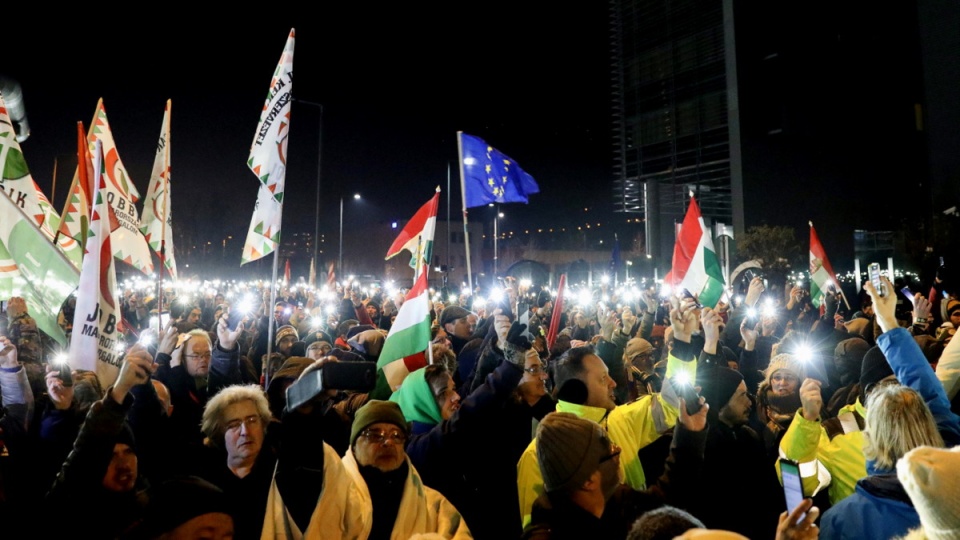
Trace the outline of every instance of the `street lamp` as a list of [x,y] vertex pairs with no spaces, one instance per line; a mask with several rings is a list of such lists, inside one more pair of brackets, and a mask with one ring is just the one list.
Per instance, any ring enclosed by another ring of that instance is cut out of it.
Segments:
[[498,277],[498,252],[499,228],[498,224],[500,219],[504,217],[504,213],[497,211],[494,222],[494,278]]
[[[340,201],[339,232],[339,246],[338,269],[338,275],[342,277],[343,267],[342,269],[343,255],[343,230],[344,202],[343,196],[341,194]],[[353,200],[358,200],[362,197],[358,192],[353,195]]]
[[319,268],[318,252],[320,231],[320,206],[321,194],[322,136],[323,104],[300,99],[295,99],[296,102],[315,107],[319,109],[318,126],[318,146],[317,169],[316,206],[315,228],[313,261]]

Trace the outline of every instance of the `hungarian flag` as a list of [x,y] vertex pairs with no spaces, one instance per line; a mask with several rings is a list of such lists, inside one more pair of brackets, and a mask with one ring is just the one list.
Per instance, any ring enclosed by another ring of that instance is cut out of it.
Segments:
[[147,242],[156,253],[171,277],[176,281],[177,273],[173,242],[172,226],[170,170],[170,122],[171,100],[166,103],[160,136],[141,223],[141,230]]
[[[69,359],[72,368],[94,371],[105,388],[112,385],[118,374],[124,345],[120,310],[115,297],[116,278],[111,246],[113,233],[111,229],[121,225],[110,218],[113,213],[107,201],[107,181],[103,176],[101,162],[101,142],[96,140],[93,155],[95,175],[94,204],[80,277],[80,284],[75,309]],[[111,221],[117,224],[112,226]]]
[[810,280],[810,295],[812,304],[819,309],[821,303],[821,299],[823,294],[831,284],[836,286],[837,282],[836,276],[828,259],[822,245],[814,228],[812,222],[809,222],[810,228],[809,266]]
[[664,281],[676,289],[685,289],[697,298],[698,302],[706,307],[714,308],[719,301],[724,291],[724,279],[709,230],[705,225],[696,200],[691,196],[690,204],[675,244],[671,268]]
[[150,249],[140,229],[140,217],[135,205],[140,196],[119,156],[114,138],[109,124],[102,98],[98,103],[87,138],[90,145],[100,140],[102,147],[102,156],[105,178],[103,178],[105,192],[104,196],[113,212],[120,226],[111,232],[111,243],[114,257],[132,266],[147,275],[153,272],[153,265]]
[[559,326],[564,304],[564,298],[566,286],[566,274],[561,274],[559,281],[556,300],[552,309],[552,314],[549,329],[546,337],[548,350],[552,349],[559,332]]
[[274,252],[279,245],[284,193],[288,138],[291,112],[294,43],[296,33],[291,29],[279,62],[273,75],[250,151],[247,165],[260,181],[257,200],[242,254],[241,265],[261,258]]
[[378,399],[385,399],[398,388],[408,374],[427,365],[423,352],[430,346],[431,330],[429,291],[427,285],[428,270],[424,268],[400,308],[395,321],[384,343],[377,363],[378,373],[377,386],[371,396],[376,395]]
[[392,258],[404,250],[408,250],[412,255],[410,266],[416,269],[420,266],[429,266],[431,257],[439,200],[440,188],[438,186],[435,195],[417,211],[398,236],[388,250],[385,260]]
[[[77,242],[81,250],[84,249],[88,231],[94,187],[92,180],[94,173],[92,166],[92,158],[82,122],[77,122],[77,156],[78,164],[83,164],[77,168],[67,195],[58,231],[60,236],[70,238]],[[79,259],[77,265],[78,269],[80,265]]]

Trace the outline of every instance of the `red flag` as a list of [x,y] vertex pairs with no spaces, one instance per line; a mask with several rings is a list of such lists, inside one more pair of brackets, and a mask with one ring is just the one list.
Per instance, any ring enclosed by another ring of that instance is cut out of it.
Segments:
[[560,276],[556,300],[554,303],[552,316],[549,329],[547,336],[547,345],[548,351],[551,349],[558,335],[561,316],[563,309],[563,297],[565,289],[565,282],[566,274]]
[[335,290],[336,286],[336,280],[335,263],[331,261],[328,266],[327,285],[331,290]]
[[290,282],[291,277],[290,262],[288,258],[285,263],[284,274],[284,279],[285,283],[289,284]]

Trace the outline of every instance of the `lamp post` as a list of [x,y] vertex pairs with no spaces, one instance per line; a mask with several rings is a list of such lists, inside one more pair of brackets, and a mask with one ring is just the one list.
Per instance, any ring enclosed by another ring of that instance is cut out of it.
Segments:
[[318,146],[317,169],[316,200],[315,235],[313,241],[314,245],[313,260],[315,264],[319,267],[318,252],[320,238],[320,203],[321,199],[322,145],[322,133],[323,105],[315,102],[299,99],[295,99],[295,102],[317,107],[319,112],[318,123]]
[[498,273],[498,251],[499,229],[499,220],[504,217],[504,213],[500,212],[497,206],[497,211],[495,215],[494,224],[494,279],[496,280]]
[[[343,270],[342,266],[343,260],[343,227],[344,205],[344,199],[341,194],[340,201],[339,232],[339,245],[338,268],[338,275],[342,277]],[[359,200],[361,197],[359,193],[355,193],[353,196],[353,200]]]

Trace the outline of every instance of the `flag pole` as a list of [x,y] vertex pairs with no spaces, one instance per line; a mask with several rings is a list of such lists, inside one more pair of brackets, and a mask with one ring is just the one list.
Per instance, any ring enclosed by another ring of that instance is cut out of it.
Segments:
[[450,196],[451,168],[449,162],[447,164],[447,190],[446,194],[447,202],[446,237],[446,243],[447,247],[446,252],[446,267],[447,269],[444,275],[444,280],[445,284],[449,285],[450,265],[450,211],[451,213]]
[[472,273],[471,267],[469,238],[468,227],[468,213],[466,204],[465,187],[464,179],[465,175],[463,160],[462,141],[462,131],[458,131],[457,134],[459,163],[461,178],[461,192],[464,230],[464,241],[466,249],[466,258],[468,285],[472,294],[473,290]]
[[[271,289],[270,302],[269,306],[266,306],[267,316],[270,317],[268,324],[268,339],[267,360],[262,366],[264,378],[264,388],[268,387],[270,381],[269,366],[272,355],[273,349],[276,320],[274,313],[274,307],[276,303],[276,285],[278,278],[278,259],[280,243],[278,234],[277,246],[274,251],[272,270],[272,280],[270,284]],[[279,210],[282,212],[282,205]]]

